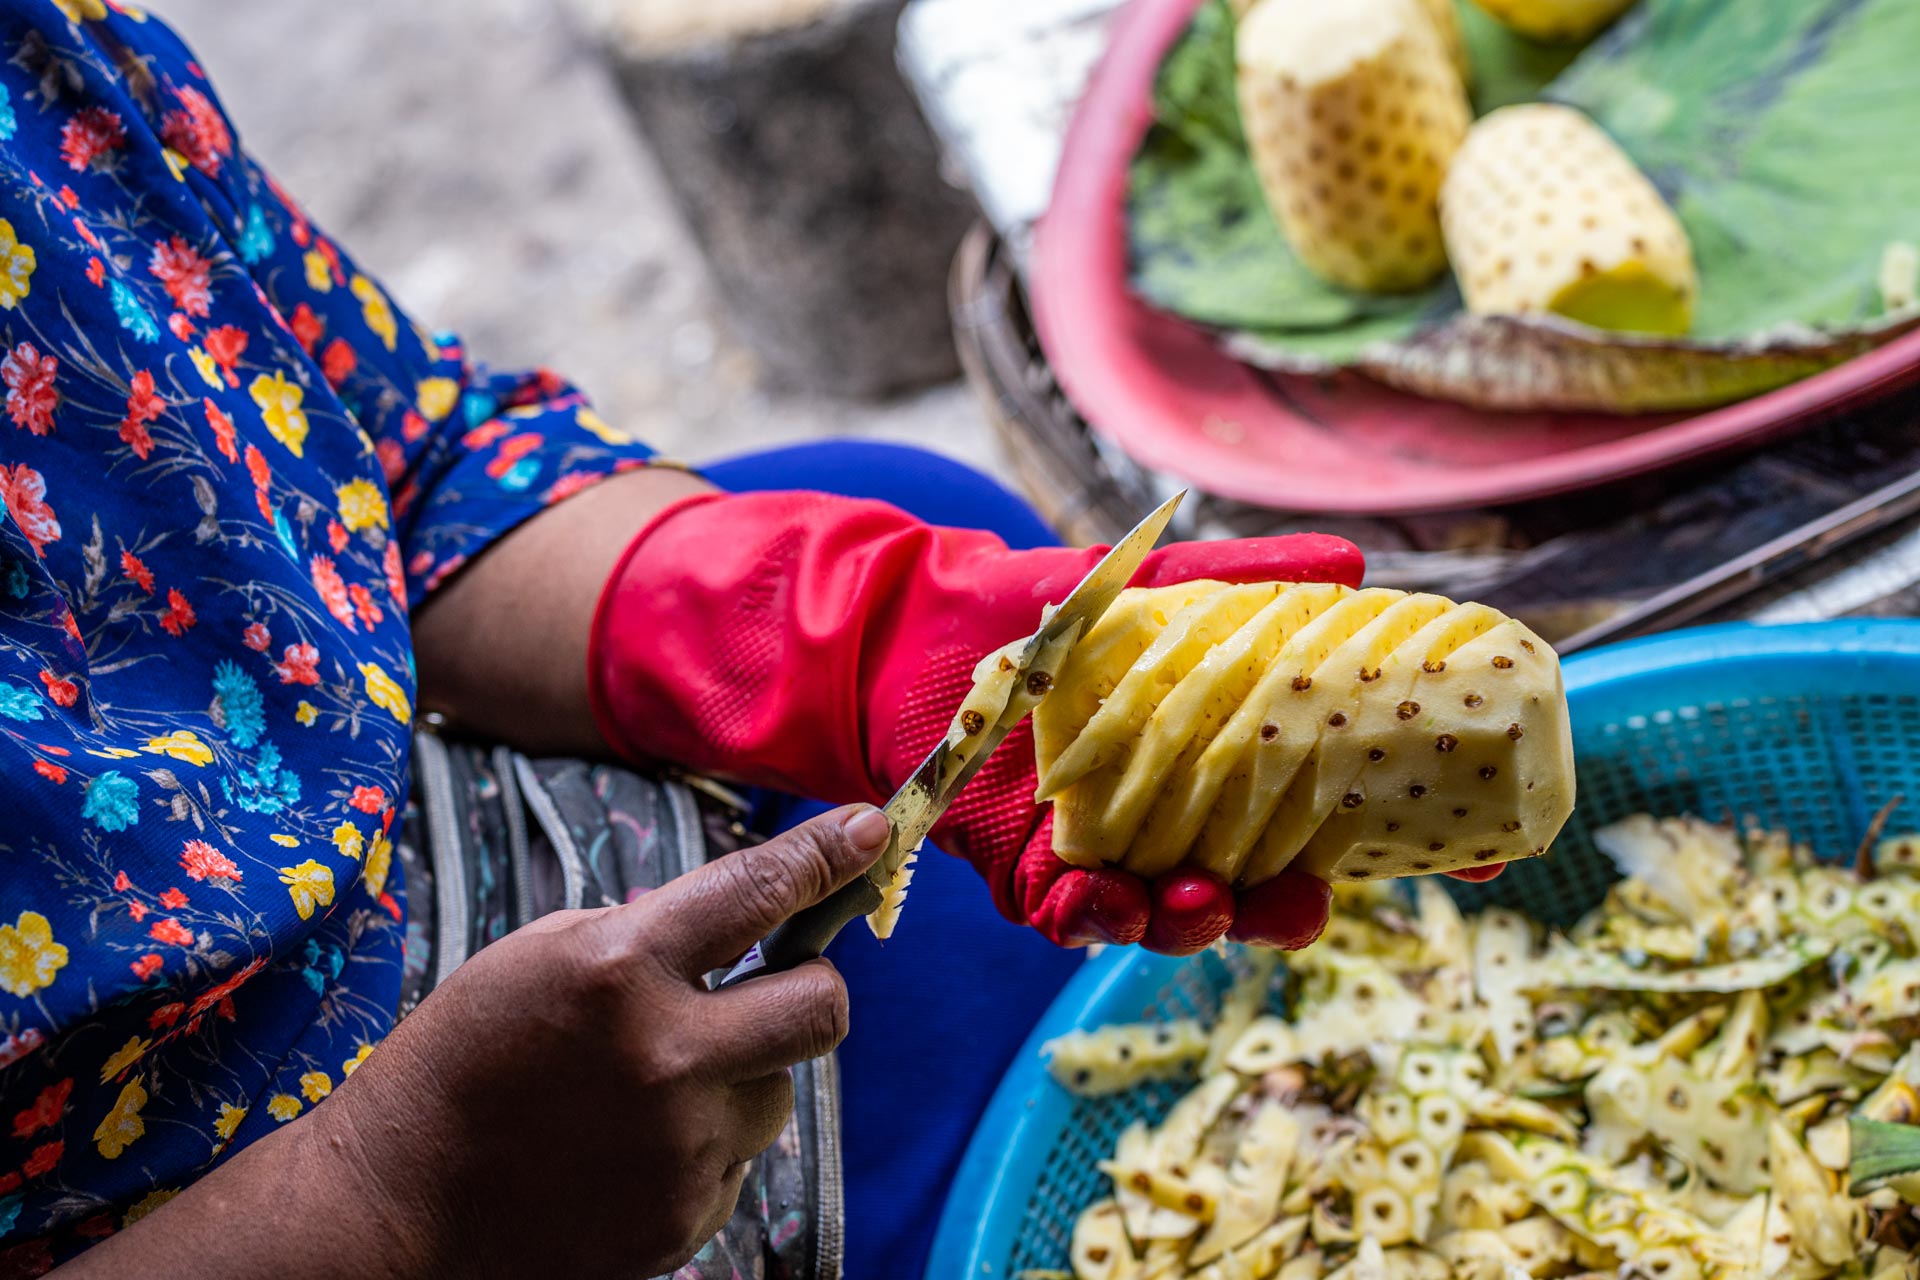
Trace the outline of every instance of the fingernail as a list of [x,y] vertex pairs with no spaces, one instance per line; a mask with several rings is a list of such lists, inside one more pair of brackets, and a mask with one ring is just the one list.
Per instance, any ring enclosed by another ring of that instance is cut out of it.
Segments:
[[874,853],[884,848],[891,835],[890,825],[884,814],[879,810],[871,807],[863,807],[847,818],[843,828],[847,836],[856,848],[863,852]]

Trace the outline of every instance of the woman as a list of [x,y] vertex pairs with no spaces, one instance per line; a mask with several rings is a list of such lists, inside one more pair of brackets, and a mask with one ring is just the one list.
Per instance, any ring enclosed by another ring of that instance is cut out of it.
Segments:
[[[70,1259],[101,1274],[473,1274],[535,1266],[560,1274],[654,1274],[681,1264],[728,1214],[745,1165],[778,1134],[793,1101],[785,1067],[828,1052],[846,1031],[847,994],[828,963],[712,993],[699,976],[869,862],[886,829],[870,808],[841,809],[619,907],[553,913],[480,952],[395,1025],[431,981],[393,847],[405,820],[417,698],[466,731],[540,753],[658,762],[803,795],[871,803],[887,796],[944,728],[977,657],[1029,631],[1099,553],[1009,549],[993,536],[928,525],[887,504],[814,492],[720,493],[599,418],[555,375],[497,376],[468,363],[457,341],[424,333],[246,155],[190,53],[156,19],[101,0],[0,0],[0,318],[8,432],[0,441],[0,1230],[0,1273],[35,1274]],[[1063,947],[1099,940],[1191,952],[1223,934],[1297,947],[1324,922],[1325,887],[1296,875],[1237,899],[1217,881],[1067,870],[1050,853],[1025,733],[1008,742],[935,835],[981,875],[1000,914]],[[1142,578],[1359,580],[1360,556],[1339,539],[1303,537],[1170,548]],[[983,1083],[928,1141],[950,1161],[1022,1026],[956,1069]],[[969,972],[961,954],[924,983],[999,984],[1018,1010],[1046,997],[1024,973]],[[897,1064],[950,1046],[898,1042],[875,1049]],[[891,1115],[887,1131],[908,1142],[915,1118]]]

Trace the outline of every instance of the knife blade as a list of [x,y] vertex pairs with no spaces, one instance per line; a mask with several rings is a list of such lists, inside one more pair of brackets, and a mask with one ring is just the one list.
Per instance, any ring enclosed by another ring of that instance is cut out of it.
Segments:
[[[911,876],[911,863],[931,829],[1013,729],[1050,688],[1052,673],[1131,581],[1185,497],[1184,489],[1157,508],[1114,545],[1060,604],[1045,612],[1040,627],[1021,647],[1018,659],[1002,659],[1002,668],[988,678],[1006,686],[1004,701],[980,732],[968,733],[956,723],[882,809],[892,829],[887,848],[869,870],[820,902],[794,915],[749,952],[719,984],[726,987],[760,974],[784,971],[819,955],[850,921],[876,912],[890,900],[896,909]],[[977,683],[969,702],[983,689]],[[1044,681],[1029,678],[1044,673]]]

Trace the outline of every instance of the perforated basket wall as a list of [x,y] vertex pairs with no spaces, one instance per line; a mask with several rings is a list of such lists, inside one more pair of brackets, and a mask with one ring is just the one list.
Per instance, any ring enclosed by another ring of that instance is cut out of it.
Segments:
[[[1779,628],[1719,627],[1680,633],[1576,657],[1565,664],[1579,772],[1577,809],[1549,857],[1515,865],[1488,886],[1444,882],[1467,911],[1499,903],[1553,924],[1569,924],[1597,903],[1616,874],[1592,844],[1591,830],[1634,812],[1748,818],[1789,830],[1828,857],[1851,856],[1876,810],[1897,794],[1908,793],[1914,808],[1891,821],[1889,832],[1920,830],[1920,621],[1823,623]],[[1000,1087],[955,1182],[928,1274],[930,1280],[1019,1276],[1024,1270],[1065,1270],[1073,1220],[1081,1208],[1109,1191],[1094,1162],[1109,1155],[1118,1133],[1135,1118],[1160,1119],[1191,1082],[1158,1082],[1109,1099],[1075,1099],[1047,1078],[1037,1056],[1040,1043],[1067,1030],[1116,1022],[1212,1016],[1242,957],[1209,954],[1181,962],[1127,948],[1098,957],[1065,989]]]

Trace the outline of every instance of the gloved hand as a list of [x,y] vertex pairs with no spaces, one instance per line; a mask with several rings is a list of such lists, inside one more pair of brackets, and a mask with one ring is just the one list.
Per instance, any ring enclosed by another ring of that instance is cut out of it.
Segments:
[[[590,694],[601,733],[616,752],[826,800],[884,803],[944,734],[982,656],[1036,630],[1043,606],[1063,600],[1106,549],[1010,550],[990,533],[929,526],[886,504],[808,492],[697,496],[667,509],[635,538],[610,577],[595,619],[589,655]],[[1223,935],[1285,947],[1304,946],[1324,927],[1328,887],[1303,873],[1284,874],[1237,897],[1216,876],[1180,870],[1148,885],[1125,871],[1073,869],[1050,851],[1050,809],[1033,804],[1036,779],[1031,728],[1023,723],[980,772],[933,831],[934,844],[968,860],[985,878],[1000,913],[1064,946],[1105,940],[1184,955]],[[1133,585],[1156,586],[1197,579],[1359,583],[1364,561],[1350,542],[1320,534],[1175,545],[1149,556]]]

